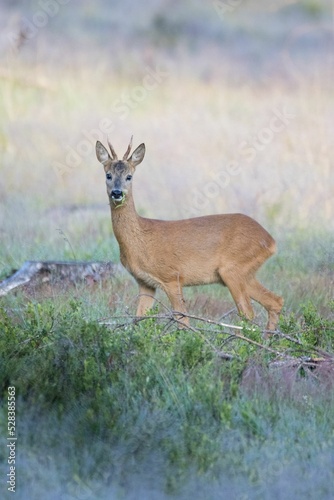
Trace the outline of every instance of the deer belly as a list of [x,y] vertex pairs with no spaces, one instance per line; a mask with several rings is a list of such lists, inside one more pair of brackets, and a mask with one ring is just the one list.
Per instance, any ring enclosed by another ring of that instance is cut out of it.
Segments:
[[189,286],[202,285],[216,283],[223,283],[217,270],[211,269],[207,270],[202,268],[194,268],[189,272],[184,274],[183,281],[183,286]]
[[215,283],[223,283],[218,272],[218,266],[207,258],[205,261],[202,259],[179,259],[173,262],[169,259],[165,259],[161,257],[154,262],[149,256],[147,259],[135,262],[131,262],[121,259],[124,266],[137,282],[145,284],[152,288],[164,288],[164,284],[178,281],[181,286],[191,286]]
[[160,278],[151,274],[151,273],[140,270],[136,270],[136,271],[131,273],[134,277],[138,283],[142,283],[151,288],[155,289],[159,288],[163,288],[163,280],[159,279]]

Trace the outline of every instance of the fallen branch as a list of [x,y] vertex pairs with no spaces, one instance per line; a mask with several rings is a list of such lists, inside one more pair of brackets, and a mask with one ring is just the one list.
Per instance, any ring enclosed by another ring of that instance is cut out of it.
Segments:
[[7,295],[10,291],[28,284],[33,285],[40,285],[47,282],[65,282],[70,284],[74,284],[81,281],[99,281],[104,278],[114,276],[118,266],[110,262],[104,262],[58,261],[26,261],[22,267],[11,276],[0,283],[0,297]]

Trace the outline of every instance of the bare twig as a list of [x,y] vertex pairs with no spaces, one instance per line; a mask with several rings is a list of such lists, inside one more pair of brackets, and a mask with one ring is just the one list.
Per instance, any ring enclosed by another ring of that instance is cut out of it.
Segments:
[[[270,333],[278,336],[297,346],[300,350],[309,355],[313,353],[322,356],[315,358],[311,356],[294,357],[289,354],[290,348],[275,349],[271,347],[266,343],[262,343],[252,339],[241,333],[241,331],[249,331],[247,327],[225,323],[194,315],[181,313],[170,309],[164,304],[157,300],[165,311],[163,314],[154,314],[138,317],[131,315],[115,316],[112,321],[104,319],[99,321],[100,324],[111,326],[117,329],[151,319],[159,321],[165,322],[165,332],[173,324],[179,325],[181,329],[201,335],[210,348],[219,358],[228,360],[235,359],[236,355],[222,351],[214,345],[206,333],[215,334],[226,335],[223,345],[236,339],[240,340],[251,345],[276,356],[280,361],[274,361],[275,364],[286,363],[293,363],[298,369],[303,366],[310,368],[314,367],[321,362],[334,362],[334,356],[323,350],[313,346],[306,346],[298,339],[285,334],[279,331],[274,332],[266,330],[261,330],[262,336],[266,333]],[[182,322],[185,317],[196,320],[205,324],[200,327],[192,326],[187,326]],[[204,328],[214,326],[222,327],[228,331]],[[116,320],[128,318],[128,322],[119,324]],[[255,331],[259,327],[253,327]]]

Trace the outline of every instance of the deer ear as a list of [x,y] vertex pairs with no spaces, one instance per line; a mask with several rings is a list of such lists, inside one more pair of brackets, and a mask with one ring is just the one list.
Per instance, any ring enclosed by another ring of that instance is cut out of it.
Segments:
[[109,160],[111,160],[110,156],[107,150],[102,144],[100,141],[97,141],[96,144],[96,155],[99,162],[105,165]]
[[128,161],[131,162],[134,167],[135,167],[143,161],[145,154],[146,148],[145,150],[145,145],[146,144],[142,143],[135,149]]

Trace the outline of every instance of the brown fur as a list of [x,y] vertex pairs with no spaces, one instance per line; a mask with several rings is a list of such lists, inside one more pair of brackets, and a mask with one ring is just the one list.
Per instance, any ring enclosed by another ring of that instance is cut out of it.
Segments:
[[[161,287],[166,293],[174,310],[181,313],[180,318],[186,326],[189,319],[181,317],[186,311],[182,290],[183,286],[189,286],[214,283],[221,283],[228,287],[240,314],[251,320],[254,315],[251,298],[260,303],[268,312],[267,330],[275,330],[283,302],[282,298],[269,291],[256,280],[255,275],[258,269],[276,250],[275,241],[265,229],[253,219],[243,214],[212,215],[177,221],[166,221],[144,218],[137,215],[132,196],[132,181],[127,178],[134,173],[137,165],[144,159],[145,147],[142,143],[128,160],[129,147],[121,162],[111,146],[111,157],[103,145],[98,141],[96,145],[97,158],[104,166],[106,174],[111,175],[112,179],[107,180],[107,191],[110,201],[112,223],[115,236],[119,244],[121,261],[125,268],[133,275],[139,286],[139,301],[136,316],[142,316],[152,306],[156,289]],[[122,201],[113,199],[112,194],[115,189],[123,194]]]

